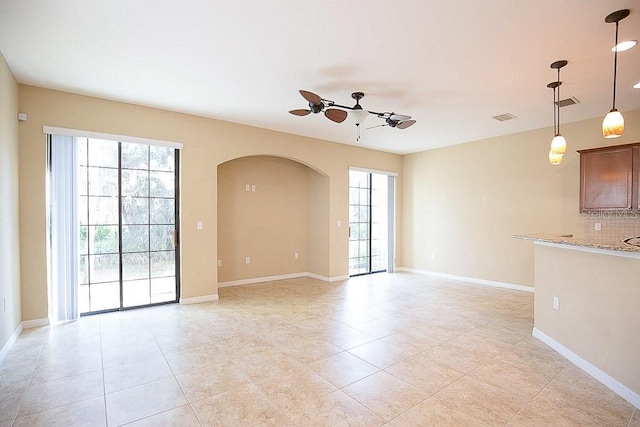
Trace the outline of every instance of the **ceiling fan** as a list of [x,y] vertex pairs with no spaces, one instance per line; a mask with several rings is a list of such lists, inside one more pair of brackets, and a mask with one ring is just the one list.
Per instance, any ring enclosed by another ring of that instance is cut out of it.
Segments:
[[363,92],[354,92],[350,95],[357,103],[351,107],[338,104],[331,100],[325,99],[314,93],[300,89],[300,94],[309,102],[309,109],[302,109],[290,110],[289,113],[299,116],[305,116],[311,113],[317,114],[323,112],[328,119],[337,123],[341,123],[350,115],[355,122],[358,132],[358,141],[360,136],[359,133],[360,125],[369,114],[373,115],[384,120],[386,123],[372,127],[388,126],[394,128],[405,129],[416,123],[416,120],[411,120],[411,116],[396,114],[393,112],[384,112],[382,113],[363,109],[359,102],[365,95]]

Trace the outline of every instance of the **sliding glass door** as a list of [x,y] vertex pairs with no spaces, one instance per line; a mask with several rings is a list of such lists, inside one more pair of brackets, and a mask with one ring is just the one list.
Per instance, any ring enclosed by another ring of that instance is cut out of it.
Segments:
[[178,188],[178,150],[171,148],[88,138],[79,138],[79,204],[80,240],[79,311],[83,314],[130,308],[177,301],[179,261],[177,248]]
[[387,271],[389,267],[390,239],[391,231],[392,209],[393,199],[389,184],[394,178],[387,175],[351,169],[349,183],[349,275],[353,276]]

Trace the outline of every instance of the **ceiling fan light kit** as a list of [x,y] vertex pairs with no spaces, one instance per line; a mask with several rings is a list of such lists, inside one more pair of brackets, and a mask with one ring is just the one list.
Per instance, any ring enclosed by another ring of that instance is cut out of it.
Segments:
[[385,124],[370,127],[369,129],[376,127],[388,126],[392,128],[405,129],[416,123],[416,120],[411,120],[411,116],[396,114],[392,112],[377,112],[364,109],[360,104],[360,100],[366,95],[362,92],[354,92],[350,95],[357,103],[352,107],[338,104],[331,100],[325,99],[314,93],[303,90],[299,90],[300,94],[309,102],[309,109],[302,109],[290,110],[289,113],[298,116],[305,116],[311,113],[317,114],[323,111],[325,116],[330,120],[337,123],[342,123],[348,116],[355,125],[357,130],[357,142],[360,138],[360,127],[370,114],[384,120]]

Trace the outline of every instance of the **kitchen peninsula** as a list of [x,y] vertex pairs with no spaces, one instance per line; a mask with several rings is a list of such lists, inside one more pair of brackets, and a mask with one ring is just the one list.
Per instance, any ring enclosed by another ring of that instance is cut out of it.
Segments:
[[535,271],[534,275],[535,295],[534,324],[533,335],[552,347],[634,405],[640,408],[640,247],[620,242],[592,242],[567,235],[531,234],[512,236],[519,239],[532,240],[535,246]]

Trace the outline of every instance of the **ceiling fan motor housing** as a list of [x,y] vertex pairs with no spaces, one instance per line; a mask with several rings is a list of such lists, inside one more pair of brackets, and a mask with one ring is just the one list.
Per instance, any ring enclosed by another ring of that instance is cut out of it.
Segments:
[[316,114],[322,111],[324,107],[324,105],[320,104],[316,104],[309,102],[309,107],[311,111],[315,114]]

